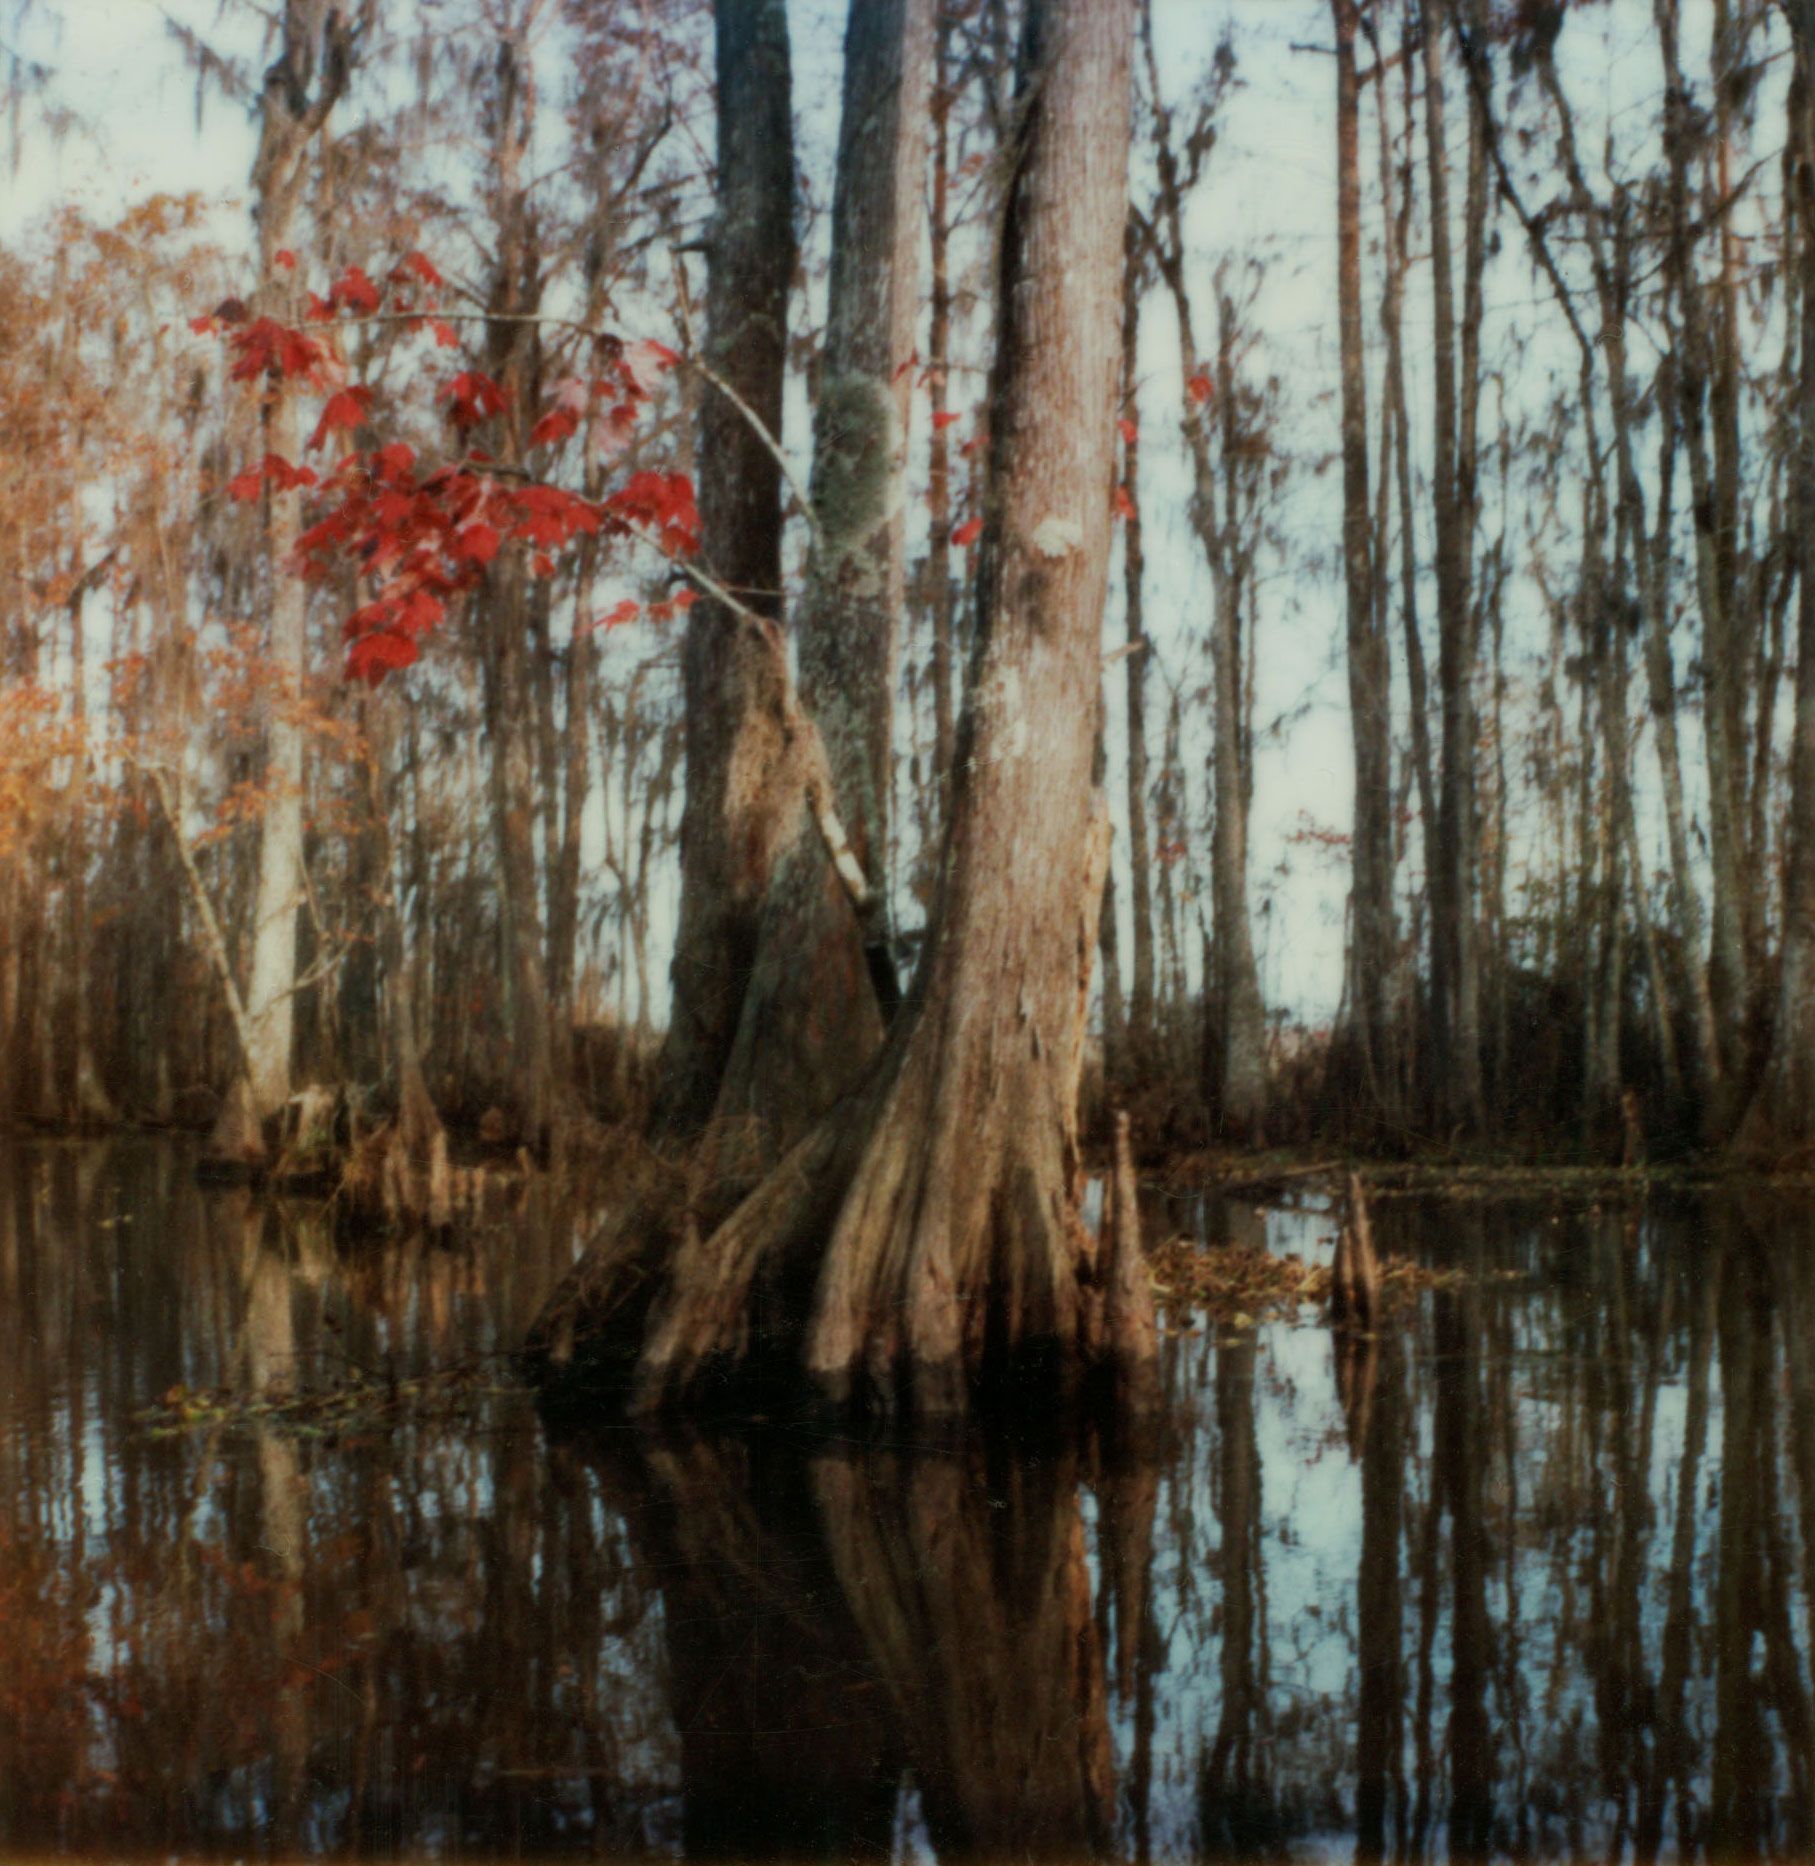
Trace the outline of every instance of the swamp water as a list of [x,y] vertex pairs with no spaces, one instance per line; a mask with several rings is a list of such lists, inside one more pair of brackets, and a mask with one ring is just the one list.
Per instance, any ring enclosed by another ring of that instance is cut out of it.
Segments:
[[[908,1435],[551,1438],[503,1361],[574,1254],[577,1221],[539,1203],[496,1215],[468,1247],[341,1254],[301,1217],[195,1187],[179,1147],[125,1143],[0,1149],[0,1856],[890,1857],[1654,1857],[1806,1854],[1815,1843],[1815,1209],[1767,1193],[1594,1209],[1535,1200],[1381,1201],[1380,1246],[1465,1275],[1415,1296],[1375,1341],[1341,1345],[1309,1323],[1172,1330],[1166,1341],[1167,1430],[1156,1448],[915,1447]],[[1313,1209],[1216,1215],[1309,1257],[1327,1249],[1333,1221]]]

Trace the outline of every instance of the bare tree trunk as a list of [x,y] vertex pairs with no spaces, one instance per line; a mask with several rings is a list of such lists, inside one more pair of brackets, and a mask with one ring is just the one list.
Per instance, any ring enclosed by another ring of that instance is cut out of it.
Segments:
[[[1098,949],[1102,967],[1102,1044],[1105,1081],[1119,1087],[1125,1076],[1128,1029],[1126,1001],[1122,975],[1114,866],[1113,861],[1106,866],[1098,934]],[[1106,697],[1100,694],[1093,757],[1093,782],[1101,792],[1107,790]]]
[[[690,609],[683,653],[686,787],[681,836],[681,898],[672,971],[672,1009],[659,1072],[655,1125],[673,1136],[696,1135],[712,1112],[738,1027],[779,834],[774,776],[784,756],[774,658],[717,603],[702,601]],[[772,435],[781,437],[789,288],[795,259],[790,61],[785,0],[722,0],[715,11],[718,143],[716,204],[708,250],[706,360]],[[724,396],[709,393],[701,404],[699,459],[702,554],[713,575],[749,607],[768,617],[781,614],[781,485],[778,464],[764,438]]]
[[[575,1012],[575,977],[584,812],[590,791],[592,694],[597,647],[593,631],[577,627],[569,643],[565,665],[560,827],[559,841],[549,883],[549,999],[557,1050],[571,1050]],[[568,1059],[557,1057],[564,1078],[571,1072]],[[583,600],[578,611],[583,617],[586,606]]]
[[1664,268],[1682,318],[1670,373],[1677,399],[1677,417],[1690,470],[1697,598],[1702,620],[1702,664],[1708,689],[1703,728],[1709,788],[1709,860],[1712,877],[1712,935],[1710,979],[1724,1071],[1743,1072],[1745,1026],[1750,994],[1744,922],[1745,872],[1744,690],[1748,658],[1743,652],[1734,605],[1731,535],[1723,539],[1707,422],[1713,344],[1692,242],[1688,170],[1691,153],[1701,134],[1677,58],[1677,0],[1653,0],[1665,78],[1664,146],[1668,160],[1668,236],[1664,243]]
[[1751,1144],[1801,1145],[1815,1136],[1815,247],[1815,0],[1786,0],[1795,54],[1788,113],[1789,170],[1798,244],[1795,262],[1801,277],[1802,356],[1793,416],[1795,517],[1800,563],[1788,840],[1789,864],[1785,894],[1777,1008],[1770,1060],[1741,1137]]
[[[1241,447],[1233,357],[1235,312],[1226,297],[1219,302],[1219,383],[1225,480],[1223,511],[1213,559],[1214,615],[1211,638],[1215,812],[1212,834],[1212,894],[1215,940],[1214,979],[1218,1041],[1210,1099],[1213,1118],[1225,1137],[1260,1142],[1267,1098],[1265,1023],[1248,909],[1247,837],[1251,791],[1242,673],[1241,616],[1247,567],[1239,530],[1238,452]],[[1200,526],[1217,527],[1208,502],[1200,503]],[[1201,496],[1209,481],[1194,475]],[[1200,428],[1194,447],[1206,445]]]
[[[266,720],[265,808],[262,820],[250,973],[245,1000],[250,1047],[214,1135],[213,1150],[233,1159],[255,1160],[264,1154],[260,1125],[280,1111],[291,1091],[297,915],[304,893],[303,855],[305,738],[299,715],[307,669],[307,589],[289,569],[300,527],[300,491],[280,492],[268,483],[264,492],[269,616],[267,651],[273,694]],[[279,55],[264,76],[258,145],[252,172],[261,300],[269,313],[288,319],[293,295],[275,255],[295,243],[295,219],[306,175],[305,157],[347,82],[352,27],[337,0],[284,0]],[[300,456],[301,424],[294,395],[278,394],[264,403],[263,451],[293,462]]]
[[71,1111],[78,1122],[107,1126],[117,1117],[112,1101],[102,1085],[95,1063],[90,999],[95,983],[89,974],[92,947],[88,884],[89,849],[87,811],[90,757],[86,697],[85,595],[106,567],[104,563],[93,571],[80,572],[69,602],[73,745],[73,770],[68,803],[70,826],[65,852],[68,869],[66,890],[69,921],[68,985],[70,994],[69,1057],[72,1072]]
[[[1155,258],[1174,305],[1179,347],[1183,425],[1192,467],[1191,519],[1211,572],[1212,734],[1215,816],[1212,840],[1212,890],[1215,925],[1215,979],[1208,981],[1210,1014],[1208,1098],[1217,1123],[1232,1136],[1256,1136],[1263,1117],[1266,1092],[1264,1016],[1247,909],[1246,840],[1248,806],[1240,652],[1240,566],[1233,495],[1220,521],[1210,411],[1204,394],[1185,264],[1186,248],[1182,230],[1184,185],[1172,139],[1170,113],[1163,102],[1149,11],[1143,14],[1143,47],[1152,97],[1154,149],[1159,182]],[[1231,356],[1232,316],[1224,303],[1219,361],[1225,456],[1236,433]],[[1174,953],[1178,942],[1168,911],[1164,928]],[[1162,870],[1161,891],[1169,892],[1168,876]]]
[[[1154,987],[1152,846],[1148,820],[1149,758],[1147,740],[1146,687],[1150,651],[1144,631],[1144,543],[1140,502],[1138,425],[1131,425],[1123,442],[1123,487],[1129,502],[1123,534],[1126,664],[1127,804],[1129,823],[1129,871],[1132,920],[1132,967],[1128,1005],[1129,1039],[1138,1054],[1144,1054],[1153,1036]],[[1124,248],[1122,405],[1124,420],[1138,424],[1136,393],[1138,333],[1143,271],[1138,234],[1131,224]]]
[[[548,1144],[562,1091],[553,1043],[537,836],[540,763],[548,762],[539,742],[537,675],[531,652],[544,591],[534,586],[521,553],[511,553],[494,564],[479,603],[491,821],[497,862],[502,972],[508,1036],[507,1113],[516,1136],[538,1152]],[[522,320],[540,309],[543,280],[542,259],[527,170],[535,128],[535,98],[527,15],[505,16],[493,56],[488,99],[493,131],[491,219],[495,238],[485,331],[488,365],[513,411],[501,448],[507,464],[520,464],[524,443],[515,414],[539,404],[542,359],[538,329]]]
[[[1437,825],[1429,856],[1432,903],[1433,1052],[1442,1073],[1438,1108],[1446,1124],[1477,1133],[1484,1119],[1480,1062],[1478,951],[1475,924],[1475,781],[1476,725],[1473,700],[1474,634],[1469,575],[1469,543],[1474,517],[1472,413],[1473,387],[1465,355],[1462,382],[1458,383],[1442,50],[1443,9],[1435,0],[1424,0],[1422,15],[1433,289],[1436,453],[1433,490],[1438,621],[1442,760]],[[1465,325],[1475,278],[1473,255],[1482,230],[1472,225],[1465,230],[1471,258],[1465,269]],[[1475,212],[1474,164],[1471,158],[1470,215]],[[1476,113],[1471,109],[1471,156]]]
[[950,6],[936,4],[933,92],[931,97],[932,163],[929,243],[931,276],[928,359],[929,423],[927,598],[932,637],[931,657],[934,709],[933,789],[937,804],[932,860],[948,820],[955,728],[955,607],[950,536],[952,512],[949,427],[952,293],[950,278],[951,206],[950,119],[955,97],[951,47],[952,17]]
[[1398,1120],[1398,1076],[1390,1000],[1396,944],[1393,898],[1390,659],[1383,614],[1376,606],[1368,489],[1366,380],[1361,309],[1359,102],[1355,58],[1357,0],[1331,0],[1336,35],[1338,283],[1341,365],[1343,490],[1343,550],[1347,606],[1348,674],[1355,785],[1352,855],[1353,1007],[1367,1092],[1374,1112],[1390,1126]]
[[[1419,614],[1414,490],[1411,469],[1411,428],[1407,399],[1402,316],[1407,249],[1414,197],[1413,15],[1409,4],[1405,9],[1399,61],[1403,74],[1406,153],[1395,204],[1392,152],[1383,90],[1378,114],[1380,176],[1384,237],[1382,327],[1387,349],[1386,392],[1392,418],[1396,488],[1400,513],[1400,582],[1412,760],[1417,784],[1421,833],[1428,870],[1434,848],[1438,811],[1427,677]],[[1381,42],[1372,44],[1377,64],[1384,63]],[[1404,1081],[1418,1080],[1408,1058]]]
[[[1691,862],[1678,733],[1669,608],[1670,540],[1676,423],[1667,417],[1660,445],[1658,516],[1647,544],[1644,494],[1639,480],[1627,361],[1625,305],[1630,288],[1630,250],[1625,238],[1608,239],[1603,210],[1589,190],[1577,151],[1572,112],[1547,50],[1538,57],[1538,79],[1558,115],[1560,155],[1588,241],[1600,314],[1600,329],[1621,517],[1630,538],[1645,633],[1644,660],[1649,704],[1654,721],[1671,872],[1671,905],[1692,1029],[1693,1090],[1702,1112],[1704,1133],[1720,1132],[1725,1126],[1722,1056],[1707,965],[1701,899]],[[1539,230],[1527,219],[1527,231],[1560,294],[1562,289]],[[1668,390],[1671,361],[1667,354],[1659,372],[1659,400],[1669,411],[1677,399]],[[1577,325],[1586,381],[1596,365],[1586,334]],[[1593,402],[1584,386],[1584,409]]]

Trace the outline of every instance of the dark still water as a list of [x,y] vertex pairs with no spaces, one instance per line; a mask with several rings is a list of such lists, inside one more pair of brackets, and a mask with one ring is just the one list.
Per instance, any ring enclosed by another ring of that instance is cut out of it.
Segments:
[[[1642,1857],[1808,1853],[1815,1736],[1810,1620],[1815,1564],[1815,1212],[1768,1196],[1595,1212],[1530,1203],[1381,1203],[1381,1244],[1468,1274],[1422,1295],[1378,1341],[1340,1350],[1316,1327],[1205,1328],[1169,1339],[1170,1429],[1151,1457],[1092,1444],[1036,1455],[981,1441],[940,1450],[770,1428],[760,1436],[552,1442],[501,1363],[572,1256],[577,1221],[538,1203],[496,1213],[470,1248],[339,1255],[318,1227],[194,1185],[177,1149],[127,1144],[0,1150],[0,1854],[867,1857]],[[377,1379],[357,1406],[224,1411],[203,1395],[322,1394],[356,1375]],[[1282,1212],[1263,1221],[1277,1248],[1314,1252],[1332,1227],[1318,1212]]]

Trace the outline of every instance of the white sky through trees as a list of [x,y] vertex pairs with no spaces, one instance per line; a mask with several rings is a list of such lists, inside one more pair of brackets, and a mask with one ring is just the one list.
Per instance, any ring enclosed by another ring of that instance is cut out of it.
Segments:
[[[1246,368],[1278,401],[1271,442],[1289,469],[1268,517],[1279,537],[1262,555],[1256,671],[1256,787],[1249,847],[1255,935],[1266,1002],[1317,1023],[1333,1015],[1340,993],[1348,851],[1315,835],[1349,828],[1351,772],[1341,603],[1333,68],[1327,0],[1155,0],[1162,82],[1182,118],[1222,38],[1231,37],[1239,72],[1187,224],[1201,343],[1215,344],[1217,271],[1247,308]],[[220,204],[214,232],[228,250],[251,251],[244,200],[255,135],[248,109],[209,88],[197,122],[197,80],[164,17],[166,12],[258,70],[261,26],[253,12],[204,0],[0,0],[0,59],[46,67],[49,83],[15,105],[17,165],[0,186],[0,241],[31,244],[65,204],[104,222],[149,193],[197,193]],[[1146,298],[1140,359],[1148,627],[1156,642],[1148,689],[1150,749],[1157,769],[1173,687],[1192,699],[1208,684],[1209,579],[1186,516],[1187,468],[1178,433],[1179,371],[1171,304],[1157,287]],[[1635,172],[1656,166],[1662,83],[1650,0],[1573,6],[1556,52],[1593,179],[1604,185],[1603,148]],[[1541,423],[1553,395],[1575,380],[1576,352],[1511,216],[1500,211],[1487,283],[1480,444],[1487,467],[1501,421]],[[1478,554],[1503,525],[1512,564],[1505,660],[1508,716],[1523,734],[1549,629],[1527,568],[1543,492],[1521,465],[1506,488],[1491,467],[1484,477]],[[827,238],[843,9],[829,0],[792,0],[799,157],[819,259]],[[1371,476],[1377,474],[1380,368],[1375,86],[1367,87],[1361,131]],[[1428,233],[1414,226],[1404,319],[1417,470],[1430,458]],[[1189,710],[1190,854],[1174,871],[1181,884],[1208,869],[1205,709]],[[1774,219],[1784,60],[1776,63],[1748,162],[1767,156],[1758,185],[1769,208],[1742,223],[1754,232]],[[1703,782],[1691,649],[1679,636],[1689,806],[1699,815]],[[1527,147],[1509,135],[1506,149],[1534,208],[1560,192],[1542,133]],[[1712,8],[1704,0],[1683,0],[1685,69],[1705,89]],[[1649,733],[1633,746],[1647,864],[1661,845]],[[1515,915],[1533,795],[1514,769],[1509,890]],[[1452,195],[1460,214],[1466,114],[1464,73],[1451,57]],[[1572,574],[1573,505],[1543,542],[1554,580]],[[1110,678],[1112,785],[1120,821],[1123,674]],[[810,441],[804,392],[797,383],[786,441],[804,480]],[[1395,589],[1392,617],[1397,740],[1404,741],[1403,648]],[[1415,826],[1400,875],[1401,901],[1423,878]],[[1754,339],[1760,357],[1778,350],[1775,304],[1761,312]],[[1207,884],[1187,913],[1188,965],[1198,971],[1197,906],[1208,916]],[[1145,143],[1137,141],[1132,172],[1137,200],[1149,190]],[[1106,632],[1112,645],[1121,635],[1119,562]],[[1434,606],[1425,590],[1423,618],[1434,680]],[[819,283],[796,309],[797,327],[816,317]],[[335,121],[343,130],[362,105],[358,85]],[[1520,124],[1542,123],[1531,97],[1511,111]],[[1635,340],[1633,369],[1647,376],[1653,357]],[[1396,4],[1384,24],[1392,50],[1400,27]]]

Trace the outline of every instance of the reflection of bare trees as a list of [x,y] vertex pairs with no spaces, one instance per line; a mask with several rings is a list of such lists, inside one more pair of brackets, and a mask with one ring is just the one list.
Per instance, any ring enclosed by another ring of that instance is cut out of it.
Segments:
[[526,1399],[488,1399],[464,1422],[399,1412],[316,1436],[254,1416],[156,1438],[131,1415],[170,1389],[303,1387],[350,1370],[411,1375],[525,1328],[569,1254],[557,1213],[533,1213],[474,1253],[413,1247],[345,1259],[319,1231],[194,1186],[170,1152],[121,1144],[110,1154],[32,1148],[0,1162],[0,1851],[168,1849],[486,1850],[878,1857],[922,1837],[940,1856],[1293,1852],[1351,1831],[1362,1860],[1488,1855],[1696,1857],[1807,1853],[1815,1750],[1808,1629],[1815,1558],[1815,1258],[1809,1221],[1781,1197],[1575,1214],[1379,1205],[1386,1248],[1428,1248],[1471,1272],[1381,1330],[1321,1336],[1210,1330],[1168,1344],[1166,1451],[968,1442],[930,1450],[788,1437],[549,1447]]
[[172,1388],[296,1389],[352,1369],[416,1371],[421,1353],[484,1345],[499,1316],[526,1326],[565,1257],[558,1228],[500,1239],[492,1256],[424,1253],[409,1270],[376,1258],[350,1277],[324,1238],[236,1195],[201,1194],[171,1149],[121,1146],[111,1156],[60,1147],[0,1156],[0,1850],[36,1855],[69,1848],[422,1848],[454,1836],[480,1848],[569,1844],[578,1832],[634,1847],[669,1775],[647,1586],[591,1480],[554,1482],[527,1399],[460,1426],[401,1418],[319,1439],[253,1417],[157,1438],[133,1414]]
[[1387,1856],[1389,1817],[1397,1805],[1402,1823],[1405,1798],[1402,1760],[1403,1696],[1401,1544],[1404,1471],[1403,1348],[1396,1336],[1336,1343],[1350,1366],[1349,1392],[1358,1396],[1350,1409],[1351,1443],[1361,1464],[1362,1518],[1357,1604],[1358,1691],[1356,1737],[1356,1814],[1358,1858],[1373,1861]]
[[1245,1855],[1273,1849],[1282,1837],[1268,1760],[1268,1646],[1261,1538],[1261,1465],[1255,1427],[1256,1342],[1250,1333],[1220,1343],[1216,1353],[1214,1397],[1218,1452],[1216,1509],[1220,1536],[1219,1573],[1222,1588],[1221,1699],[1216,1734],[1200,1766],[1199,1823],[1205,1853]]

